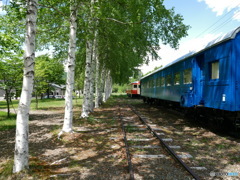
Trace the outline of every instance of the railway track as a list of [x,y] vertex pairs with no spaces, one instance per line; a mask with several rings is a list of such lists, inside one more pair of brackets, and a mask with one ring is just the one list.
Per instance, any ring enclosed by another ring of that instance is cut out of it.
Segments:
[[121,122],[121,124],[126,151],[130,177],[131,180],[144,178],[145,179],[186,179],[200,179],[198,176],[182,159],[186,159],[191,158],[191,154],[184,153],[180,154],[175,152],[175,150],[179,150],[182,147],[173,144],[173,139],[169,138],[164,138],[164,132],[162,128],[155,124],[149,119],[136,110],[133,106],[127,105],[122,105],[126,107],[123,108],[119,107],[119,119]]
[[201,114],[196,115],[195,113],[194,117],[191,113],[191,116],[185,112],[184,111],[184,110],[178,107],[169,107],[167,108],[161,105],[151,105],[151,106],[159,109],[159,108],[163,109],[164,107],[165,111],[178,116],[184,117],[189,120],[193,122],[193,121],[198,122],[198,125],[205,129],[207,128],[214,132],[214,131],[224,135],[228,135],[234,138],[240,138],[240,129],[236,129],[232,126],[229,124],[220,123],[216,118],[212,116],[208,116]]

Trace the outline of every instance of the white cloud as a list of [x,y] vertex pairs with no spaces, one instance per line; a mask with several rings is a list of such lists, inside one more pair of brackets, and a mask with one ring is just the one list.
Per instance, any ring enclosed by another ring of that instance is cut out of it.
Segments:
[[2,10],[3,2],[1,0],[0,3],[0,13]]
[[240,21],[240,10],[238,10],[234,12],[233,19],[239,21]]
[[217,14],[217,16],[223,15],[223,14],[225,11],[228,12],[237,7],[240,7],[240,1],[238,0],[198,0],[198,2],[205,2],[210,9]]
[[3,11],[2,6],[3,8],[3,2],[4,1],[0,0],[0,15],[2,15],[6,13],[7,12]]
[[145,74],[150,71],[152,71],[155,67],[159,67],[161,65],[165,66],[166,65],[179,58],[189,53],[190,52],[197,52],[204,48],[209,42],[215,39],[221,35],[222,34],[206,34],[206,35],[200,38],[191,39],[191,40],[180,43],[180,46],[178,50],[176,50],[172,48],[168,45],[161,45],[161,49],[159,51],[159,55],[161,58],[161,60],[156,61],[152,61],[148,64],[150,65],[143,65],[140,69],[142,70],[143,74]]

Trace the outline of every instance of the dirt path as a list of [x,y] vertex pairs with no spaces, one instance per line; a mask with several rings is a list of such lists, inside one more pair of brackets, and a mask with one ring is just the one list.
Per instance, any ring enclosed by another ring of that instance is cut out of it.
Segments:
[[[29,171],[18,175],[11,175],[14,146],[15,129],[4,131],[0,131],[0,179],[17,179],[21,180],[30,179],[75,179],[104,180],[109,179],[124,180],[129,178],[125,149],[122,139],[122,134],[120,122],[118,118],[118,107],[115,101],[111,100],[93,113],[86,119],[81,119],[79,109],[74,110],[74,134],[64,134],[61,139],[57,139],[57,135],[61,130],[64,115],[63,108],[56,108],[50,111],[31,111],[29,126],[29,139],[30,161]],[[176,135],[176,139],[183,140],[185,144],[186,151],[196,153],[196,162],[201,162],[201,165],[207,167],[209,171],[222,172],[223,168],[228,171],[240,173],[239,160],[239,140],[231,140],[231,138],[219,136],[200,127],[191,127],[184,120],[173,115],[168,115],[165,111],[154,108],[150,108],[143,104],[140,100],[122,99],[120,103],[132,103],[161,124],[168,128],[168,132]],[[214,179],[208,175],[205,179]],[[223,177],[218,178],[223,180]],[[5,165],[8,164],[9,168]]]
[[[119,179],[128,179],[128,174],[126,170],[126,165],[121,138],[121,129],[115,126],[118,122],[114,119],[115,114],[113,112],[116,108],[102,108],[96,110],[93,116],[87,119],[80,119],[80,112],[75,111],[74,126],[75,133],[73,134],[63,135],[61,139],[57,139],[57,135],[60,131],[63,123],[64,112],[62,110],[46,111],[31,111],[29,126],[29,140],[30,162],[30,170],[27,174],[19,175],[17,177],[21,179],[30,179],[34,178],[41,179]],[[5,173],[3,171],[6,162],[13,160],[15,129],[0,132],[0,147],[1,151],[0,166],[0,179],[6,179]],[[119,138],[111,141],[111,137],[117,137]],[[9,179],[15,179],[16,176],[10,176]]]

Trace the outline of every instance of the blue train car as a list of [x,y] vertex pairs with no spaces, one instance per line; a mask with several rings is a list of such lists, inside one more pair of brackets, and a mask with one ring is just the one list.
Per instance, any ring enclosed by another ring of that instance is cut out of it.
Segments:
[[198,52],[188,54],[178,59],[172,63],[142,78],[141,79],[141,95],[145,101],[149,102],[159,100],[164,100],[177,103],[181,106],[189,108],[192,107],[203,107],[226,112],[234,112],[235,122],[239,122],[240,102],[240,27],[213,41],[209,42],[207,46]]

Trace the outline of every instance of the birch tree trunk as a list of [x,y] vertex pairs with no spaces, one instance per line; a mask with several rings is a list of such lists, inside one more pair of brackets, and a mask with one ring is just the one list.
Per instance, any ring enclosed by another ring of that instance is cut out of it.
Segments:
[[75,65],[76,43],[77,20],[77,7],[76,0],[71,0],[70,3],[70,30],[69,43],[68,58],[66,66],[67,66],[67,78],[66,83],[65,102],[65,109],[64,122],[62,130],[59,134],[59,136],[60,136],[62,132],[72,132],[73,109],[73,95],[72,95],[74,87],[74,83]]
[[105,84],[104,89],[104,98],[103,100],[105,103],[110,96],[112,91],[112,80],[110,70],[108,70],[106,76]]
[[98,45],[97,40],[98,33],[96,29],[94,36],[93,44],[92,65],[91,63],[92,67],[91,75],[90,92],[90,111],[93,112],[95,106],[93,105],[95,104],[94,97],[94,84],[96,88],[96,83],[95,79],[96,75],[96,60],[98,55],[97,52],[98,50],[97,43]]
[[[102,104],[103,102],[103,97],[105,82],[104,78],[105,76],[105,71],[106,73],[104,66],[102,68],[102,72],[100,73],[101,77],[99,78],[101,78],[100,83],[101,81],[100,87],[99,100],[100,102],[98,103]],[[101,71],[101,68],[100,69]]]
[[107,70],[107,73],[105,75],[105,80],[104,89],[104,93],[103,102],[106,102],[108,98],[107,96],[109,95],[107,95],[108,93],[109,79],[108,74],[109,74],[109,70]]
[[[83,118],[88,117],[88,115],[91,110],[92,100],[91,93],[92,73],[92,72],[93,46],[94,43],[91,37],[88,37],[86,45],[86,60],[85,73],[84,86],[84,90],[83,101],[81,117]],[[93,35],[93,22],[92,18],[94,9],[94,0],[91,0],[90,14],[89,25],[89,35]]]
[[91,70],[92,52],[92,48],[93,42],[90,40],[88,40],[86,44],[86,58],[85,75],[84,84],[83,101],[81,117],[83,118],[88,117],[88,115],[90,111],[89,107],[90,101],[90,88],[91,74]]
[[17,114],[16,125],[15,149],[14,154],[14,163],[13,172],[15,173],[25,169],[29,167],[29,148],[28,144],[29,126],[28,126],[30,106],[33,88],[34,72],[35,49],[36,22],[37,18],[37,12],[38,0],[27,0],[27,6],[26,29],[25,49],[24,62],[24,68],[23,83],[21,95]]
[[93,112],[94,108],[94,88],[95,80],[94,82],[95,70],[95,57],[93,56],[91,65],[91,69],[90,82],[90,90],[89,97],[90,101],[89,102],[89,111],[92,112]]
[[98,51],[96,51],[96,68],[95,83],[95,108],[99,108],[100,102],[101,95],[100,97],[101,89],[100,91],[101,84],[101,80],[100,76],[101,78],[100,71],[100,64],[98,55]]
[[108,76],[108,80],[107,93],[107,99],[111,96],[112,90],[112,80],[111,73],[109,70]]

